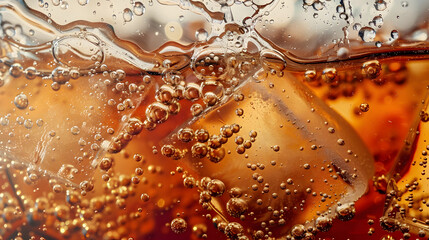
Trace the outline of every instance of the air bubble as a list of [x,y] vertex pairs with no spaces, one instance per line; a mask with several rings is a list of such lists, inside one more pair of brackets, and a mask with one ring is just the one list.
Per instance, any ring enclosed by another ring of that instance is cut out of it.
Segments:
[[391,32],[391,36],[393,40],[395,40],[399,38],[399,32],[396,30],[392,30]]
[[230,224],[229,222],[225,228],[225,233],[229,238],[234,239],[239,239],[238,236],[241,235],[244,230],[243,226],[239,223],[235,222],[231,222]]
[[60,5],[61,9],[65,10],[68,9],[69,5],[67,1],[63,0],[63,2],[62,0]]
[[140,197],[142,201],[146,202],[150,200],[150,196],[146,193],[141,194],[141,197]]
[[345,9],[343,5],[338,5],[336,8],[337,13],[344,13],[345,11]]
[[170,145],[166,145],[162,146],[161,150],[161,154],[167,157],[171,157],[175,154],[175,150],[177,150],[173,147],[175,146]]
[[99,167],[101,170],[107,171],[111,168],[113,163],[113,159],[108,157],[104,157],[100,162]]
[[321,2],[317,0],[312,4],[314,10],[319,11],[323,9],[324,8],[324,4]]
[[338,218],[343,221],[348,221],[350,220],[354,217],[355,213],[355,209],[353,205],[354,204],[341,204],[343,205],[337,206],[336,211]]
[[207,41],[208,37],[208,34],[206,30],[204,29],[200,29],[195,32],[195,36],[198,41],[203,42]]
[[188,142],[192,140],[193,140],[194,137],[194,133],[192,129],[188,128],[183,128],[178,131],[178,139],[184,142]]
[[42,119],[38,119],[37,121],[36,119],[36,125],[39,127],[43,126],[44,121]]
[[207,142],[210,136],[209,132],[207,130],[203,129],[200,129],[195,132],[195,136],[197,141],[202,143]]
[[359,31],[359,33],[358,33],[361,39],[365,42],[370,42],[374,41],[375,37],[376,37],[376,33],[374,29],[370,27],[362,27]]
[[20,125],[22,125],[23,124],[25,119],[23,118],[25,117],[20,116],[16,118],[16,122]]
[[168,113],[168,107],[163,104],[159,103],[152,103],[152,104],[148,106],[146,110],[146,114],[147,120],[151,122],[152,123],[161,123],[165,122],[168,118],[169,114]]
[[342,47],[337,51],[337,57],[340,59],[344,59],[349,57],[349,52],[350,52],[348,48]]
[[201,114],[203,111],[204,110],[201,104],[193,104],[191,107],[191,113],[193,116],[197,116]]
[[224,194],[226,188],[224,183],[221,181],[217,179],[214,179],[209,182],[208,181],[207,187],[208,191],[209,191],[211,196],[216,197],[218,197]]
[[219,148],[217,149],[209,149],[208,157],[210,161],[215,162],[213,163],[217,163],[219,162],[224,158],[226,153],[224,148]]
[[135,135],[139,134],[143,129],[143,123],[137,118],[130,118],[128,121],[127,125],[125,126],[125,130],[128,134]]
[[382,24],[383,24],[383,20],[382,16],[378,16],[374,17],[372,22],[373,22],[376,27],[381,28]]
[[89,1],[90,0],[78,0],[78,3],[82,6],[87,5]]
[[34,79],[35,77],[36,79],[37,74],[37,70],[33,67],[29,67],[24,70],[26,78],[30,80]]
[[304,226],[300,224],[293,226],[291,231],[291,235],[296,238],[298,239],[302,239],[300,238],[304,237],[306,231]]
[[367,103],[364,103],[360,104],[360,110],[363,112],[367,112],[369,109],[369,104]]
[[136,16],[140,16],[144,14],[145,12],[145,5],[144,7],[143,3],[139,2],[135,2],[134,6],[133,7],[133,11]]
[[30,129],[33,127],[33,123],[31,119],[26,119],[24,122],[24,124],[25,128]]
[[61,186],[62,185],[56,184],[52,187],[53,192],[57,193],[61,193],[63,191],[63,187]]
[[227,203],[226,208],[228,213],[233,217],[239,218],[241,215],[245,214],[248,208],[247,202],[244,200],[240,198],[231,198]]
[[374,5],[377,11],[384,11],[386,9],[387,5],[385,1],[383,0],[376,0],[375,4]]
[[358,31],[360,30],[362,26],[360,25],[362,24],[356,23],[353,25],[353,30]]
[[381,71],[381,67],[380,63],[376,60],[371,60],[373,61],[368,61],[363,64],[362,67],[362,74],[370,79],[374,79],[378,77],[380,75]]
[[14,65],[13,63],[9,69],[9,74],[13,77],[17,78],[17,77],[21,76],[21,75],[23,71],[23,67],[18,63],[14,63]]
[[316,228],[320,231],[325,232],[329,231],[332,226],[332,219],[328,217],[322,216],[321,216],[316,219],[315,224]]
[[70,130],[73,135],[78,135],[80,132],[80,130],[78,126],[72,126]]
[[52,72],[51,76],[53,81],[59,83],[59,84],[63,84],[67,83],[70,79],[70,73],[69,69],[61,67],[56,67]]
[[176,218],[172,220],[170,226],[171,224],[171,229],[174,233],[179,234],[185,232],[187,228],[187,224],[185,220],[182,218]]
[[198,99],[200,96],[200,86],[194,83],[190,83],[189,85],[188,83],[184,91],[184,97],[187,99],[192,101]]
[[125,8],[127,9],[124,9],[123,16],[123,18],[125,22],[128,22],[132,21],[133,17],[133,13],[129,8]]
[[21,109],[26,109],[29,103],[28,98],[24,93],[21,93],[17,95],[14,100],[14,103],[17,108],[23,110]]
[[194,178],[192,177],[188,177],[184,178],[183,182],[184,186],[188,188],[192,188],[196,186],[196,182]]

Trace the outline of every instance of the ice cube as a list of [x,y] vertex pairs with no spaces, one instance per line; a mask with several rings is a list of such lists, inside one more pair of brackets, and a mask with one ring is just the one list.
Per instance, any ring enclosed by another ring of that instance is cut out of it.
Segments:
[[[153,84],[149,81],[143,82],[143,72],[148,69],[154,69],[152,54],[141,54],[139,59],[128,51],[127,47],[112,41],[112,32],[103,27],[93,28],[88,25],[84,32],[77,28],[59,30],[46,23],[42,16],[29,15],[24,18],[22,12],[27,10],[22,3],[11,3],[9,7],[0,6],[3,17],[7,17],[8,21],[1,24],[3,28],[15,29],[19,32],[10,37],[1,36],[0,46],[3,52],[0,62],[0,100],[2,104],[0,111],[0,157],[18,168],[27,167],[29,181],[36,181],[42,174],[57,178],[76,184],[91,177],[100,157],[111,146],[111,142],[120,132],[147,92]],[[26,35],[32,31],[37,33],[34,35]]]
[[[18,78],[6,77],[10,81],[0,88],[1,92],[0,101],[4,104],[0,110],[1,119],[0,132],[0,151],[3,158],[27,165],[33,170],[40,173],[44,172],[78,184],[84,179],[88,179],[92,174],[94,167],[93,163],[101,152],[105,149],[112,138],[122,126],[127,118],[134,110],[121,102],[128,98],[129,105],[138,105],[140,98],[139,94],[131,94],[111,91],[116,82],[107,87],[103,77],[82,77],[62,86],[60,90],[55,91],[49,86],[52,81],[39,78],[30,81],[23,76]],[[22,95],[28,101],[25,108],[16,106],[23,103]],[[117,109],[124,105],[123,112]],[[128,84],[124,84],[124,88],[128,88]],[[130,84],[133,78],[128,78]],[[19,97],[19,101],[14,102]]]
[[[343,220],[347,218],[346,214],[353,215],[352,203],[361,197],[365,192],[374,170],[372,157],[352,127],[295,78],[287,73],[281,77],[269,74],[267,79],[260,81],[250,80],[224,104],[196,120],[183,126],[166,141],[165,147],[172,147],[188,153],[184,155],[185,162],[200,178],[207,177],[222,181],[226,188],[222,196],[212,195],[212,206],[225,218],[234,222],[241,218],[240,222],[250,234],[271,232],[273,237],[285,236],[294,225],[306,223],[314,228],[313,221],[321,214],[328,218],[333,218],[338,211]],[[205,129],[211,137],[207,140],[181,141],[180,133],[191,130],[197,134],[201,134]],[[212,190],[205,184],[203,179],[200,184],[202,192]],[[208,157],[202,158],[206,153]],[[227,194],[231,191],[236,193]]]
[[382,227],[386,230],[391,232],[400,230],[404,233],[404,237],[410,232],[418,234],[421,238],[429,234],[428,220],[429,214],[427,201],[428,201],[427,187],[428,185],[428,177],[426,177],[427,157],[427,152],[429,148],[427,142],[429,131],[428,98],[426,95],[426,100],[421,102],[425,104],[420,112],[415,124],[411,127],[404,145],[397,157],[394,166],[388,174],[388,181],[386,200],[384,214],[380,221]]

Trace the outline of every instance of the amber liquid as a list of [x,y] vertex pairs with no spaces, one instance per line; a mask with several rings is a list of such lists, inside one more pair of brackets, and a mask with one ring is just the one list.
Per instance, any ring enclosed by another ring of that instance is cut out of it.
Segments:
[[[162,141],[173,129],[177,128],[177,122],[186,117],[178,115],[153,131],[145,131],[135,136],[121,152],[110,155],[114,160],[113,166],[106,176],[104,171],[96,171],[94,177],[94,190],[89,192],[84,196],[80,196],[80,190],[73,190],[66,187],[58,193],[54,193],[48,186],[53,186],[55,181],[42,177],[34,183],[25,183],[26,171],[15,169],[9,161],[4,163],[2,173],[2,197],[5,231],[3,235],[5,239],[20,236],[27,238],[33,236],[57,239],[65,237],[74,239],[86,235],[90,237],[105,236],[114,238],[131,236],[137,239],[155,239],[174,238],[181,239],[196,238],[206,233],[209,239],[224,236],[210,223],[216,213],[201,208],[198,202],[198,191],[184,187],[182,178],[192,172],[192,168],[170,159],[166,160],[159,152],[151,147]],[[313,69],[311,65],[303,65],[302,70],[291,72],[348,121],[365,142],[375,159],[376,176],[387,175],[414,119],[425,91],[421,86],[425,86],[426,67],[428,63],[424,60],[407,62],[404,57],[392,59],[380,59],[381,72],[372,80],[363,74],[361,64],[351,65],[344,69],[336,64],[324,64],[335,68],[337,76],[327,81],[318,70],[315,78],[309,79],[305,74],[309,69]],[[384,204],[384,195],[377,192],[377,188],[370,187],[369,191],[356,203],[356,215],[349,223],[335,220],[332,229],[326,233],[319,233],[318,237],[327,238],[343,238],[355,239],[393,235],[379,228],[378,220],[381,215]],[[180,235],[172,233],[167,223],[177,216],[187,218],[188,229]],[[136,108],[133,116],[144,116],[145,105]],[[354,224],[353,232],[344,229],[343,224]],[[362,102],[369,104],[369,111],[361,107]],[[189,108],[192,103],[180,105],[184,109]],[[155,75],[151,81],[158,81],[160,77]],[[129,77],[127,82],[132,83],[134,77]],[[149,200],[142,196],[143,192],[149,196]],[[373,220],[375,225],[367,224]],[[150,142],[146,141],[150,134]],[[136,173],[143,171],[142,175]],[[149,95],[149,99],[155,96]],[[188,112],[183,114],[192,115]]]
[[[316,239],[400,239],[404,233],[390,233],[380,227],[379,219],[383,216],[388,181],[393,175],[395,161],[425,97],[429,62],[426,47],[384,47],[369,53],[363,48],[354,49],[355,53],[343,59],[300,59],[281,50],[269,52],[263,51],[218,54],[215,40],[187,46],[169,42],[156,51],[146,52],[130,42],[120,40],[103,24],[79,23],[91,29],[101,28],[104,34],[67,32],[75,25],[58,26],[60,38],[39,47],[20,48],[13,38],[2,39],[0,102],[8,103],[1,107],[1,127],[2,152],[0,182],[0,236],[4,239],[217,239],[275,238]],[[226,27],[235,38],[243,33],[243,29],[235,25]],[[40,59],[10,57],[12,53],[36,54]],[[105,46],[113,42],[122,50],[116,52]],[[22,97],[16,99],[23,92],[28,99],[28,107]],[[323,225],[315,225],[316,219],[326,220]],[[83,45],[88,52],[74,51]]]

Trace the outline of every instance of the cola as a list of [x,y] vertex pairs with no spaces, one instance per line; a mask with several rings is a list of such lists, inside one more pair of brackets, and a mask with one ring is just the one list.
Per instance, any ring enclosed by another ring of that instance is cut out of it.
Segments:
[[[49,1],[5,1],[0,3],[1,45],[0,70],[0,152],[1,156],[0,235],[3,239],[274,239],[376,239],[422,238],[426,236],[424,171],[426,151],[416,147],[425,143],[426,110],[421,110],[426,97],[428,56],[426,2],[371,1],[359,3],[328,1],[134,1],[53,0]],[[421,173],[414,173],[416,163],[423,169]]]

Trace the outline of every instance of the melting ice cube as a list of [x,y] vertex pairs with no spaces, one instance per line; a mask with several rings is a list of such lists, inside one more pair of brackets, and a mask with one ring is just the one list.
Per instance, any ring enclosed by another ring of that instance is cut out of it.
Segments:
[[[224,104],[193,122],[184,126],[167,142],[176,149],[188,149],[189,153],[185,155],[185,162],[202,178],[200,190],[212,192],[211,204],[226,218],[233,222],[238,220],[252,235],[271,232],[276,236],[283,236],[289,232],[294,225],[307,223],[308,228],[320,214],[329,219],[339,213],[342,219],[347,219],[347,214],[353,215],[353,211],[345,208],[364,195],[374,170],[372,157],[352,127],[289,73],[281,77],[272,75],[262,81],[249,81]],[[203,139],[188,142],[177,140],[183,132],[190,129],[195,132],[197,140],[204,129],[210,136],[207,141]],[[219,180],[225,185],[225,195],[213,194],[213,189],[222,190],[222,184],[207,186],[203,177]]]

